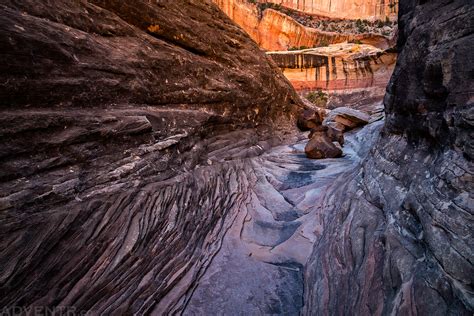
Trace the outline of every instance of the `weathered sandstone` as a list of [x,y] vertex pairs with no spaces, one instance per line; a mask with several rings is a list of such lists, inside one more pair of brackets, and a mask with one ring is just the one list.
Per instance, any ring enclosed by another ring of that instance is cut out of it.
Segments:
[[405,1],[400,3],[400,35],[398,45],[400,55],[385,98],[386,124],[376,145],[359,170],[338,179],[334,184],[334,191],[326,196],[321,213],[322,233],[306,266],[305,277],[305,305],[303,314],[360,315],[472,315],[474,308],[472,285],[474,281],[474,239],[473,162],[473,95],[474,7],[471,0],[449,1]]
[[300,113],[297,119],[297,124],[298,128],[302,131],[308,131],[313,129],[321,125],[324,119],[320,114],[318,111],[309,108],[307,109],[306,109]]
[[100,0],[78,1],[5,1],[0,6],[0,122],[0,309],[19,308],[70,306],[77,313],[90,310],[96,314],[134,314],[164,313],[175,306],[182,306],[179,300],[195,283],[209,264],[236,213],[246,201],[245,191],[249,164],[245,158],[258,155],[284,138],[284,132],[294,129],[299,100],[284,77],[252,40],[211,2],[185,0],[164,2]]
[[327,135],[325,131],[315,132],[305,147],[305,152],[307,157],[313,159],[336,158],[342,156],[342,150],[332,142],[331,138]]
[[384,49],[389,48],[392,44],[391,39],[381,35],[371,34],[358,34],[342,33],[322,31],[315,28],[307,27],[299,23],[291,17],[281,12],[271,9],[267,9],[260,13],[257,6],[246,0],[213,0],[221,9],[247,32],[263,49],[271,51],[278,50],[287,50],[293,47],[312,47],[348,41],[358,41]]
[[306,159],[307,135],[294,130],[301,103],[285,78],[259,47],[209,0],[132,1],[106,0],[72,1],[4,0],[0,6],[0,224],[0,309],[2,313],[35,314],[47,313],[45,308],[59,308],[56,314],[129,315],[263,315],[473,315],[473,301],[473,139],[474,7],[469,0],[403,1],[400,7],[400,35],[397,49],[401,52],[385,98],[386,122],[376,121],[344,134],[344,148],[334,141],[342,134],[327,127],[317,127],[315,133],[324,131],[330,142],[342,151],[342,157],[316,160]]
[[331,126],[333,123],[341,128],[337,128],[342,131],[346,131],[368,124],[370,120],[370,116],[363,112],[353,109],[345,107],[338,107],[330,112],[327,116],[322,123],[325,126]]
[[281,5],[290,8],[308,13],[320,15],[334,18],[351,19],[384,19],[387,17],[391,17],[396,16],[398,7],[398,2],[391,0],[386,1],[382,0],[258,0],[258,2],[269,2]]
[[282,70],[284,74],[298,91],[310,91],[320,89],[331,91],[339,91],[344,92],[364,88],[382,88],[381,92],[389,80],[396,62],[396,53],[384,52],[372,46],[346,43],[341,43],[323,47],[298,51],[274,52],[268,53],[276,63]]

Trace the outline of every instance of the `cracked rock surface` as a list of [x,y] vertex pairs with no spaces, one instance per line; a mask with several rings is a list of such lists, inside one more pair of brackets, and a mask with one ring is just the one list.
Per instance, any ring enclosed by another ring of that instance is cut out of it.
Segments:
[[224,238],[221,249],[191,294],[184,312],[190,315],[233,314],[248,314],[253,315],[272,314],[295,315],[302,311],[304,295],[304,267],[312,251],[313,243],[319,239],[321,234],[322,203],[327,192],[331,190],[334,180],[357,168],[361,160],[368,152],[363,148],[374,143],[382,126],[380,121],[359,131],[346,134],[345,157],[336,159],[308,160],[303,152],[307,139],[302,139],[295,144],[275,147],[263,155],[251,160],[250,183],[246,193],[247,201],[240,209],[231,228]]
[[336,204],[327,206],[322,222],[324,233],[315,246],[305,271],[305,301],[304,314],[415,315],[472,315],[474,307],[473,284],[474,268],[473,264],[474,252],[473,224],[474,218],[472,146],[474,124],[472,120],[474,88],[473,83],[474,7],[470,1],[406,1],[400,3],[400,17],[399,58],[385,97],[386,123],[379,140],[360,168],[334,184],[339,187],[329,194]]
[[300,101],[284,77],[252,41],[210,1],[137,1],[129,2],[109,0],[74,1],[6,1],[0,3],[0,122],[0,308],[72,306],[78,311],[91,311],[98,314],[161,313],[179,304],[180,300],[200,277],[220,247],[221,241],[237,212],[247,201],[246,193],[250,165],[246,160],[291,137]]

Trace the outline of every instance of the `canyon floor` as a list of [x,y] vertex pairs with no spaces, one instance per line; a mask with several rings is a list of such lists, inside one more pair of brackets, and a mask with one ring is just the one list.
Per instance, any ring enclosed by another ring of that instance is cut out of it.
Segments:
[[[398,14],[397,60],[387,59],[394,71],[383,68],[383,100],[384,122],[379,100],[359,85],[348,95],[315,95],[333,105],[339,103],[372,113],[359,116],[359,122],[373,122],[355,131],[341,109],[328,113],[302,100],[272,58],[261,50],[264,42],[282,38],[275,49],[353,40],[364,42],[362,38],[310,29],[269,8],[261,19],[245,12],[243,21],[263,27],[251,37],[267,33],[266,21],[289,27],[297,40],[293,43],[275,31],[255,42],[215,4],[221,0],[134,1],[104,0],[71,1],[4,0],[0,6],[0,254],[0,314],[182,315],[471,315],[474,310],[474,136],[474,7],[472,0],[400,1]],[[308,78],[351,79],[377,78],[370,74],[381,65],[376,55],[348,63],[325,56],[304,56],[312,67]],[[346,131],[342,158],[312,160],[305,158],[318,150],[340,156],[341,132]],[[297,130],[306,126],[319,148],[305,146],[310,136]],[[379,44],[386,46],[392,42],[385,38]]]
[[344,182],[345,175],[354,171],[369,151],[378,137],[383,121],[378,121],[346,134],[343,158],[314,160],[308,159],[304,153],[304,147],[307,142],[307,133],[299,134],[299,140],[294,144],[277,146],[260,156],[243,162],[249,165],[244,176],[248,179],[237,194],[244,203],[231,217],[227,232],[217,253],[210,264],[185,300],[184,315],[209,315],[242,313],[248,315],[274,314],[295,315],[301,312],[304,302],[304,267],[323,230],[322,223],[324,217],[322,213],[331,202],[331,192]]

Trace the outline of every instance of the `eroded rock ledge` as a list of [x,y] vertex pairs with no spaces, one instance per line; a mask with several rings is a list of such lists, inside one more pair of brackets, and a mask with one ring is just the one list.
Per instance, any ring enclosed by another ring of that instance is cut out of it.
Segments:
[[[314,47],[347,41],[355,41],[375,46],[382,49],[386,49],[393,46],[393,34],[385,36],[368,32],[364,32],[357,34],[346,32],[325,31],[314,27],[309,27],[302,24],[292,17],[278,10],[273,9],[270,7],[261,12],[258,5],[248,0],[213,0],[220,8],[249,34],[263,49],[271,51],[276,50],[285,50],[295,47]],[[315,21],[321,18],[314,17]]]
[[468,0],[402,3],[399,48],[402,52],[385,100],[387,122],[374,150],[356,145],[375,142],[382,122],[368,125],[364,133],[347,136],[343,159],[314,162],[302,157],[303,143],[274,147],[294,135],[292,131],[299,102],[289,84],[251,40],[209,1],[135,1],[131,4],[113,0],[36,2],[26,0],[4,2],[1,8],[1,108],[0,193],[0,307],[73,306],[76,310],[105,314],[230,313],[238,309],[248,313],[359,314],[472,314],[473,238],[472,162],[473,152],[472,80],[473,22],[473,6]]
[[396,62],[396,54],[392,52],[385,52],[372,46],[349,43],[342,43],[319,48],[308,49],[296,51],[279,51],[267,53],[278,65],[297,91],[312,91],[320,89],[333,92],[333,91],[375,88],[385,88],[389,80]]

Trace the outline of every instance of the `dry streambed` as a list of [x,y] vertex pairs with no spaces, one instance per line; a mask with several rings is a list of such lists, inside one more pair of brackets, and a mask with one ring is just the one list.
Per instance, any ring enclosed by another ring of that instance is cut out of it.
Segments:
[[378,137],[382,122],[375,122],[361,129],[347,133],[343,157],[335,159],[309,160],[303,152],[307,141],[306,135],[302,135],[302,139],[295,144],[276,147],[263,155],[250,161],[252,174],[247,176],[251,184],[246,188],[245,201],[238,210],[217,254],[200,279],[184,301],[185,313],[194,314],[232,313],[238,311],[248,314],[263,313],[291,314],[298,313],[303,305],[304,266],[310,255],[314,244],[322,233],[322,216],[321,212],[329,201],[328,193],[334,189],[332,185],[336,179],[354,170],[365,156]]

